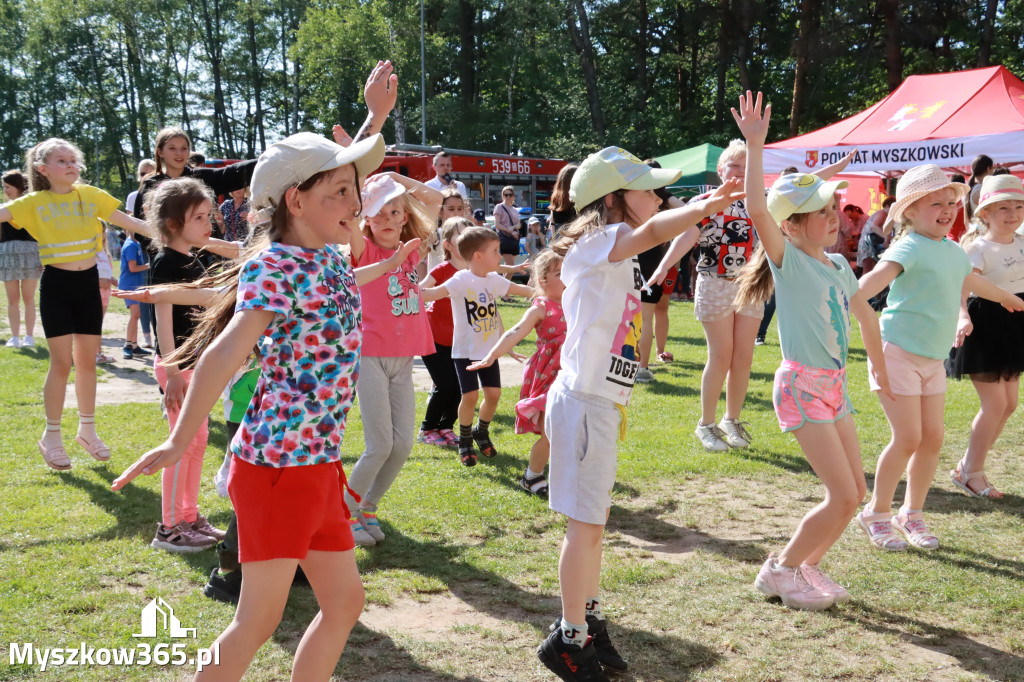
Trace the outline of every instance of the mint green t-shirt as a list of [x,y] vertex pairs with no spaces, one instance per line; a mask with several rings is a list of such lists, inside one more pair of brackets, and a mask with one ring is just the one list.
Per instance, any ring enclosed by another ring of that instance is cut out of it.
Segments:
[[826,254],[832,265],[828,265],[810,256],[786,240],[781,267],[777,267],[769,260],[776,290],[776,311],[783,358],[810,367],[828,369],[845,368],[850,341],[849,305],[851,299],[858,289],[857,279],[845,258],[840,254]]
[[895,344],[907,352],[933,359],[947,358],[955,338],[963,281],[972,270],[969,258],[959,245],[945,238],[937,241],[912,232],[894,243],[885,251],[880,260],[898,263],[903,269],[890,286],[887,305],[880,318],[882,340]]

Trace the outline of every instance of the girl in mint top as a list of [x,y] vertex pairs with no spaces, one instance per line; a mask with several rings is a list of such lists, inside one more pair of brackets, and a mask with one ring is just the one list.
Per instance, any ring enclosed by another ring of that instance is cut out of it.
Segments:
[[[893,396],[878,395],[893,435],[879,457],[872,498],[857,518],[874,546],[890,550],[903,550],[908,545],[929,551],[938,547],[939,539],[924,524],[923,507],[938,464],[944,433],[945,370],[943,362],[956,340],[958,315],[961,301],[970,292],[1014,310],[1024,310],[1024,301],[996,286],[972,270],[970,260],[959,245],[946,238],[956,216],[957,204],[969,190],[965,184],[951,182],[937,165],[912,167],[900,180],[889,217],[905,233],[884,254],[878,265],[861,279],[861,291],[870,298],[890,285],[887,306],[880,318],[884,348]],[[908,476],[903,506],[893,516],[891,508],[896,488],[905,470]]]

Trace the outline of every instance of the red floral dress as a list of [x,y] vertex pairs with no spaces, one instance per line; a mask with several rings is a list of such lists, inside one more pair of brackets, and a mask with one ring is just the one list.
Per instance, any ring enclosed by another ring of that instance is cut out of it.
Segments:
[[544,297],[536,297],[533,302],[533,306],[541,308],[544,312],[544,317],[537,329],[537,350],[529,359],[525,367],[520,399],[515,406],[516,415],[515,430],[517,434],[533,433],[543,434],[543,417],[547,393],[560,368],[561,349],[566,337],[567,325],[561,304]]

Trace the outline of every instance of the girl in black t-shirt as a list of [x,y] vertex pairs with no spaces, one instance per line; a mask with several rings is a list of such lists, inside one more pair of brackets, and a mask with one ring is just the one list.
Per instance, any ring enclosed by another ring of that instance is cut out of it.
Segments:
[[[35,290],[42,271],[38,245],[28,232],[4,221],[0,227],[0,278],[4,282],[8,303],[8,312],[11,336],[6,343],[6,347],[34,347],[33,335],[35,322]],[[12,201],[28,191],[28,181],[19,170],[10,170],[2,175],[3,193],[6,201]],[[24,302],[25,336],[19,337],[21,316],[20,302]]]

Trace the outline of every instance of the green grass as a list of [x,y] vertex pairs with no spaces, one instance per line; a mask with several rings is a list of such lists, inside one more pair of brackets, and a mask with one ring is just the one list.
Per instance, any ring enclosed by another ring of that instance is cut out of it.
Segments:
[[[977,402],[971,385],[951,382],[946,416],[947,434],[937,481],[929,498],[929,521],[943,542],[936,553],[887,554],[873,549],[852,525],[826,559],[826,568],[854,594],[852,603],[823,613],[797,613],[762,598],[751,583],[767,552],[781,548],[803,513],[820,499],[823,491],[791,436],[780,433],[770,403],[770,379],[780,357],[774,337],[756,353],[746,413],[756,442],[747,452],[705,453],[692,437],[705,342],[689,304],[673,303],[670,344],[676,363],[655,367],[656,383],[638,387],[629,410],[629,439],[619,447],[619,472],[607,534],[602,590],[613,637],[632,667],[626,680],[931,680],[1024,679],[1024,465],[1017,456],[1024,444],[1019,415],[1014,416],[990,458],[989,475],[1008,495],[1000,501],[972,500],[953,490],[945,473],[961,455]],[[177,680],[188,676],[180,667],[57,668],[45,673],[8,663],[8,642],[33,642],[39,646],[134,646],[141,608],[156,595],[170,602],[184,626],[199,628],[188,649],[208,645],[232,619],[233,609],[199,594],[216,555],[175,556],[148,548],[160,510],[158,477],[144,478],[117,494],[108,483],[134,459],[167,435],[156,404],[131,404],[98,408],[99,429],[115,452],[111,463],[97,464],[69,441],[74,471],[59,474],[44,467],[34,445],[43,424],[41,390],[47,355],[42,346],[35,350],[0,350],[0,680]],[[501,456],[466,470],[450,452],[419,445],[380,509],[387,542],[356,554],[367,591],[366,625],[357,626],[336,671],[337,680],[552,680],[532,652],[559,611],[557,561],[565,521],[515,485],[533,439],[513,434],[512,406],[519,390],[506,389],[492,431]],[[317,609],[309,589],[295,588],[277,634],[259,651],[246,680],[286,680],[297,640]],[[850,381],[867,471],[889,436],[877,399],[868,392],[863,350],[854,349]],[[220,408],[213,413],[200,505],[217,526],[227,524],[230,505],[213,493],[212,479],[226,444]],[[362,449],[359,409],[352,412],[343,446],[349,468]],[[507,326],[519,318],[524,304],[502,306]],[[76,413],[67,411],[64,432],[73,435]]]

